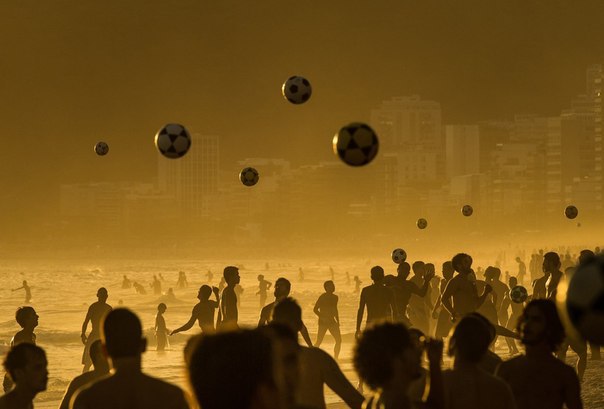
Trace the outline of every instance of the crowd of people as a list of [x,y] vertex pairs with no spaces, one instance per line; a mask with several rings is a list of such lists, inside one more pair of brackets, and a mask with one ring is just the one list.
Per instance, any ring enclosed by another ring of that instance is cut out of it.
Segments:
[[[527,268],[518,257],[518,273],[502,281],[499,267],[473,270],[472,256],[461,252],[442,264],[442,277],[437,277],[434,264],[419,261],[397,265],[397,275],[386,275],[382,266],[370,268],[371,284],[360,289],[360,279],[353,280],[360,293],[352,364],[359,378],[357,387],[344,375],[338,363],[342,342],[335,281],[328,280],[313,309],[318,319],[318,335],[314,343],[302,318],[302,307],[290,296],[291,282],[282,276],[273,284],[258,275],[261,310],[257,329],[239,329],[238,285],[240,281],[239,268],[230,265],[223,270],[224,289],[202,285],[189,321],[173,331],[168,330],[163,316],[167,305],[160,303],[155,323],[158,350],[166,347],[168,336],[191,329],[197,321],[201,333],[190,337],[184,349],[190,392],[143,373],[140,359],[148,347],[139,318],[127,308],[113,308],[107,303],[108,291],[101,287],[83,322],[81,336],[84,345],[83,372],[69,384],[59,408],[190,408],[215,409],[252,408],[256,409],[325,408],[324,385],[330,388],[350,408],[513,409],[582,409],[580,386],[587,362],[587,343],[566,336],[554,303],[558,285],[565,275],[571,275],[575,266],[596,256],[591,250],[583,250],[578,258],[565,263],[556,252],[537,253],[530,258],[531,293],[523,303],[511,298],[510,289],[526,281]],[[4,396],[0,397],[0,408],[32,408],[35,396],[46,389],[48,375],[45,351],[35,344],[38,316],[32,306],[19,307],[15,317],[22,330],[16,333],[4,361]],[[335,342],[333,356],[319,348],[328,330]],[[577,368],[569,367],[564,361],[569,346],[579,355]],[[511,358],[504,360],[494,352],[497,340],[507,345]],[[452,369],[442,370],[445,339],[447,354],[453,359]],[[592,359],[600,359],[599,346],[591,345]],[[265,305],[271,285],[275,300]],[[539,261],[542,267],[540,276],[533,271]],[[298,333],[302,335],[305,345],[299,344]],[[178,279],[185,286],[184,272]],[[518,340],[524,351],[520,354]]]

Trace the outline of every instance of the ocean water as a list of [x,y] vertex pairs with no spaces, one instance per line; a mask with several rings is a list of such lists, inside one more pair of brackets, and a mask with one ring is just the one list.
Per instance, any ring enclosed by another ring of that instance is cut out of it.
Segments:
[[[141,320],[148,339],[148,350],[143,356],[143,368],[148,373],[187,389],[182,352],[185,342],[190,336],[199,332],[197,324],[188,332],[169,337],[170,347],[162,353],[155,350],[156,342],[152,331],[158,302],[165,302],[168,308],[164,316],[169,329],[177,328],[188,321],[200,284],[218,285],[226,261],[160,261],[121,260],[117,261],[13,261],[0,264],[2,269],[0,307],[0,352],[4,353],[12,336],[20,329],[14,318],[15,308],[24,305],[24,290],[12,292],[25,279],[31,287],[32,297],[31,303],[40,317],[36,332],[38,345],[46,350],[49,362],[49,381],[47,391],[39,394],[35,401],[36,408],[57,408],[69,381],[81,372],[82,345],[79,334],[88,306],[96,300],[96,290],[102,286],[107,287],[109,294],[108,303],[114,307],[120,302],[137,313]],[[339,363],[354,384],[356,382],[351,363],[358,295],[354,294],[353,275],[368,277],[369,267],[366,261],[342,261],[329,264],[285,261],[271,262],[268,271],[264,260],[239,262],[242,292],[240,310],[240,325],[253,327],[257,324],[260,310],[257,289],[257,275],[262,274],[273,284],[278,277],[284,276],[292,282],[292,295],[303,307],[304,319],[314,341],[316,337],[317,320],[312,311],[315,301],[323,291],[323,281],[331,279],[330,264],[335,271],[336,292],[339,296],[341,327],[344,341]],[[174,289],[177,301],[167,301],[154,294],[150,286],[154,274],[163,274],[162,290],[165,294],[170,287]],[[147,287],[147,295],[137,295],[134,289],[121,289],[122,275]],[[187,289],[176,289],[177,273],[182,270],[186,272],[189,284]],[[328,352],[333,352],[333,342],[328,332],[322,345]],[[336,402],[339,398],[328,391],[326,396],[327,402]],[[207,283],[206,274],[209,269],[214,273],[213,283]],[[298,267],[304,268],[304,282],[298,280]],[[350,271],[351,285],[346,284],[345,271]],[[272,290],[267,301],[272,301]],[[362,278],[367,285],[369,278]]]
[[[96,300],[96,290],[103,285],[109,293],[108,303],[117,308],[119,301],[140,316],[148,341],[148,350],[143,356],[143,368],[145,372],[188,390],[182,352],[186,339],[200,331],[196,324],[189,332],[170,337],[170,347],[164,352],[156,352],[154,335],[152,330],[158,302],[166,302],[168,308],[164,316],[169,329],[177,328],[189,320],[191,310],[197,301],[196,297],[199,286],[203,284],[218,285],[224,266],[232,264],[240,265],[241,284],[244,289],[239,310],[241,326],[256,327],[260,312],[259,298],[256,294],[258,273],[273,283],[279,277],[287,277],[292,283],[292,295],[302,306],[304,320],[314,342],[316,338],[317,320],[312,311],[315,301],[323,291],[323,282],[332,278],[329,267],[333,268],[339,307],[343,342],[339,363],[346,376],[355,386],[358,379],[354,372],[351,360],[359,295],[354,293],[354,276],[358,275],[366,286],[370,284],[369,271],[372,265],[379,264],[385,267],[387,273],[395,274],[395,267],[390,260],[350,260],[311,262],[304,260],[274,260],[266,270],[265,260],[246,260],[234,264],[224,260],[178,261],[169,260],[161,261],[128,260],[110,261],[3,261],[0,265],[2,276],[0,280],[0,352],[4,354],[11,337],[20,329],[13,318],[17,307],[24,305],[24,290],[13,292],[26,279],[32,289],[32,303],[40,318],[36,331],[38,344],[46,350],[49,362],[49,381],[47,390],[36,397],[35,408],[57,408],[69,381],[82,371],[81,359],[83,348],[80,338],[81,326],[89,305]],[[589,361],[582,389],[585,409],[604,407],[604,392],[600,384],[604,371],[604,361]],[[162,292],[173,288],[178,301],[166,301],[153,294],[151,286],[154,274],[163,274]],[[148,295],[137,295],[133,289],[121,289],[123,274],[147,287]],[[176,289],[177,273],[182,270],[186,272],[189,284],[187,289]],[[321,347],[332,354],[334,342],[328,332]],[[337,406],[340,399],[326,388],[326,403]],[[503,340],[498,344],[497,351],[505,360],[507,349]],[[215,274],[212,283],[206,283],[206,273],[209,269]],[[302,283],[298,278],[298,268],[303,267],[305,277]],[[569,352],[569,364],[574,365],[577,356]],[[451,360],[445,356],[444,368],[451,366]],[[350,273],[351,284],[347,284],[345,271]],[[270,294],[267,302],[273,301]]]

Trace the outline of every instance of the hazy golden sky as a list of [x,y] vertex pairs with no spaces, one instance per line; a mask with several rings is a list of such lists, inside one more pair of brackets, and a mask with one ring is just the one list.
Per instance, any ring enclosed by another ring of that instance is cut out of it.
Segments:
[[[510,117],[515,113],[557,114],[584,85],[584,70],[588,64],[604,61],[604,1],[526,0],[360,1],[340,0],[302,1],[250,0],[224,1],[113,0],[109,1],[9,0],[0,3],[0,109],[4,154],[0,164],[0,210],[35,209],[56,196],[57,184],[86,180],[153,179],[157,158],[152,141],[156,130],[167,122],[180,121],[193,131],[222,134],[222,156],[225,163],[250,156],[268,156],[309,163],[332,158],[330,143],[334,132],[345,122],[369,119],[369,110],[390,96],[416,94],[442,102],[445,123]],[[314,95],[305,106],[291,106],[280,95],[281,82],[292,74],[303,74],[313,83]],[[93,155],[92,146],[99,139],[110,143],[110,155],[101,159]]]

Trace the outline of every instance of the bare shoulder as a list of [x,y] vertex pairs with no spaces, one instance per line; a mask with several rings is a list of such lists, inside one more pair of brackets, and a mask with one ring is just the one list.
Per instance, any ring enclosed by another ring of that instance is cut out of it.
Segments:
[[505,374],[512,372],[521,368],[525,365],[526,359],[524,355],[520,355],[507,360],[500,363],[497,372],[498,376],[505,377]]

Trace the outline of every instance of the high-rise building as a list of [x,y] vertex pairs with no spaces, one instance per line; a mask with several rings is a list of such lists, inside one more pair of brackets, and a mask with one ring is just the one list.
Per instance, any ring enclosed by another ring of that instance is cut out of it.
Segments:
[[448,125],[445,127],[446,147],[446,160],[447,178],[452,178],[458,176],[476,174],[480,172],[479,125]]
[[395,97],[389,100],[383,101],[380,107],[371,111],[371,125],[378,135],[381,144],[380,149],[383,154],[394,154],[398,156],[399,170],[399,182],[404,186],[438,184],[445,176],[445,151],[444,136],[441,123],[441,108],[439,103],[434,101],[422,100],[418,95],[404,97]]
[[603,102],[604,90],[604,70],[602,65],[596,64],[588,67],[586,74],[586,91],[587,97],[593,101],[594,127],[594,173],[593,177],[595,182],[594,189],[594,198],[595,210],[603,210],[602,202],[603,196],[604,170],[604,106]]
[[184,157],[177,159],[169,159],[158,154],[158,187],[161,192],[173,197],[184,217],[191,218],[195,220],[208,217],[218,192],[219,158],[219,137],[215,135],[192,134],[192,142],[191,149]]

